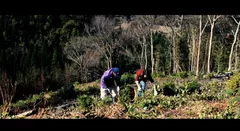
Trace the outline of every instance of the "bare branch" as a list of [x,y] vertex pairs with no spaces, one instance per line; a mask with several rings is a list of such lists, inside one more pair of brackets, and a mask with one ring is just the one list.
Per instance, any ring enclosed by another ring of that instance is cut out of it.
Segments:
[[231,16],[237,25],[239,23],[235,18],[234,16]]
[[209,18],[210,23],[212,23],[212,20],[209,14],[208,16],[208,20]]
[[204,26],[201,32],[201,36],[202,35],[205,29],[208,24],[209,20],[208,22],[208,19]]

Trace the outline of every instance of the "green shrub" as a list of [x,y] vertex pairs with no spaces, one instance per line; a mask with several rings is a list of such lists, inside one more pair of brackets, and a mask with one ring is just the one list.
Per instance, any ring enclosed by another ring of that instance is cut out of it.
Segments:
[[205,107],[207,108],[199,113],[199,118],[202,119],[233,119],[237,117],[238,118],[239,116],[235,113],[233,111],[231,107],[229,106],[227,107],[225,108],[227,109],[223,109],[225,110],[220,112],[219,113],[218,108],[212,107]]
[[234,95],[234,91],[232,89],[228,89],[228,87],[225,91],[225,93],[227,96],[231,96]]
[[73,83],[74,88],[75,87],[79,85],[80,83],[77,81]]
[[226,84],[228,84],[225,86],[229,89],[231,89],[235,92],[234,93],[233,95],[234,95],[238,92],[240,85],[240,74],[238,73],[234,74],[230,79],[231,80],[228,80]]
[[158,105],[158,100],[156,99],[143,99],[140,104],[141,107],[145,109],[149,109],[148,110],[152,108],[153,108],[153,107]]
[[78,101],[80,108],[85,109],[89,109],[90,107],[93,103],[93,98],[89,96],[85,95],[83,95],[79,97],[78,100]]
[[188,77],[188,73],[184,71],[182,72],[178,72],[174,75],[181,78],[187,78]]
[[177,107],[185,105],[187,103],[187,99],[183,98],[180,96],[172,96],[170,97],[165,97],[161,99],[157,99],[159,100],[157,101],[161,108],[166,109],[173,109]]
[[174,82],[170,81],[170,82],[163,83],[163,94],[169,96],[175,95],[176,93],[176,87]]
[[119,99],[121,103],[127,103],[131,101],[132,100],[134,96],[134,92],[133,88],[132,88],[128,85],[125,86],[120,90],[120,94]]
[[187,73],[188,77],[193,76],[195,76],[193,72],[189,72]]
[[206,76],[207,80],[208,79],[214,78],[213,77],[215,73],[213,71],[212,73],[208,73]]
[[[204,84],[199,88],[200,89],[195,91],[199,91],[198,92],[191,95],[192,99],[195,100],[222,100],[226,98],[226,91],[224,87],[220,86],[219,82],[215,81],[212,81],[206,84]],[[200,92],[202,93],[199,93]]]
[[152,76],[154,78],[165,77],[167,75],[163,72],[159,72],[157,73],[153,73]]
[[194,80],[195,81],[183,82],[183,84],[179,86],[177,90],[178,94],[181,94],[192,93],[196,91],[200,91],[197,89],[200,89],[201,85],[201,84]]
[[20,100],[13,104],[12,105],[13,108],[22,109],[24,109],[30,106],[34,106],[33,105],[37,103],[35,102],[42,101],[44,98],[44,93],[42,93],[38,95],[36,94],[35,94],[27,99],[25,100]]
[[135,74],[125,73],[121,75],[121,80],[120,78],[121,83],[126,84],[133,84],[135,80]]
[[165,88],[169,88],[173,90],[175,90],[175,83],[171,81],[169,82],[167,82],[163,84],[164,89]]
[[186,90],[189,92],[193,92],[200,88],[201,86],[201,84],[196,81],[191,81],[187,83]]
[[233,105],[238,102],[240,101],[240,96],[238,96],[234,97],[231,101],[230,99],[230,104],[234,104]]
[[100,83],[100,79],[98,79],[97,78],[96,83]]
[[67,99],[74,98],[76,96],[76,92],[73,85],[67,85],[69,86],[64,86],[60,88],[57,92],[56,97],[58,97],[62,99]]

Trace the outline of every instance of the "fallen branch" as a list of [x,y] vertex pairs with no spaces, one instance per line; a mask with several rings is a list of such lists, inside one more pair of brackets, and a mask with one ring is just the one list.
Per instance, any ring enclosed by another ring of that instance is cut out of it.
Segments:
[[77,102],[73,102],[71,103],[65,104],[55,107],[55,109],[60,109],[68,107],[72,105],[75,105],[79,103]]
[[22,118],[33,114],[34,113],[38,113],[34,111],[36,111],[36,109],[32,109],[34,110],[27,111],[23,113],[13,116],[13,117],[18,118]]
[[233,72],[225,72],[224,74],[218,73],[220,74],[215,74],[212,79],[226,80],[230,79],[231,76],[233,76]]

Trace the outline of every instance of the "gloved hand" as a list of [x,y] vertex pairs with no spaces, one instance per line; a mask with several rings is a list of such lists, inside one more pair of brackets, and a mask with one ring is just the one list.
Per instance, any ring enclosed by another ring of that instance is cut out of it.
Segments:
[[138,91],[142,91],[142,89],[139,85],[138,87]]
[[118,85],[117,87],[117,92],[121,91],[120,90],[120,87]]
[[154,96],[157,96],[158,94],[157,89],[155,84],[153,83]]
[[135,81],[136,84],[138,88],[138,91],[142,91],[142,87],[141,89],[140,85],[138,81]]
[[110,93],[110,89],[106,87],[102,88],[105,90],[106,94],[109,93]]

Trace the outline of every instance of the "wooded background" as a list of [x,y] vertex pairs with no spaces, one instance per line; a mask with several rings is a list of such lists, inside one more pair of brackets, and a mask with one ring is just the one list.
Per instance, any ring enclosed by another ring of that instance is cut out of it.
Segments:
[[74,82],[84,83],[94,81],[100,78],[103,72],[108,68],[117,66],[121,69],[121,73],[133,73],[140,68],[147,68],[151,70],[152,74],[157,76],[174,74],[178,72],[190,72],[196,76],[200,76],[214,72],[219,72],[235,70],[239,70],[239,36],[238,36],[240,21],[239,15],[137,15],[98,15],[94,16],[82,15],[34,15],[24,16],[2,15],[0,18],[0,63],[1,89],[5,86],[16,87],[16,90],[9,90],[7,93],[16,92],[15,99],[20,99],[29,94],[37,93],[48,90],[55,90],[67,84],[71,84]]

